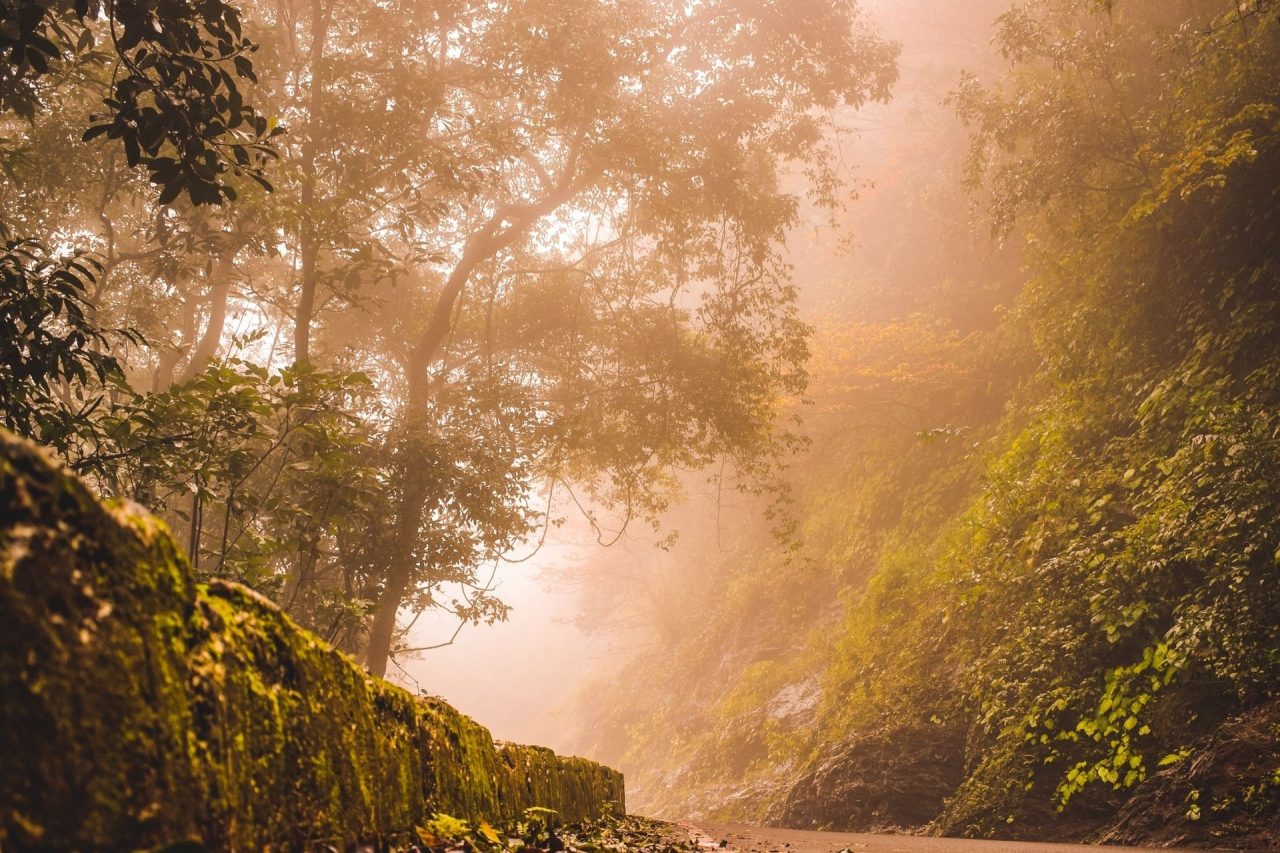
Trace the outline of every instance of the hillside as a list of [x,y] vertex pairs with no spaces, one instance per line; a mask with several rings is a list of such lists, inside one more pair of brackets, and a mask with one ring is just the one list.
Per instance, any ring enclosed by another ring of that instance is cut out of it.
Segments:
[[[890,827],[981,837],[1268,843],[1276,819],[1277,553],[1280,344],[1274,247],[1279,244],[1280,21],[1268,3],[1223,16],[1218,4],[1123,2],[1109,9],[1047,0],[1022,5],[993,24],[993,58],[979,76],[953,74],[949,101],[933,100],[932,116],[961,115],[967,126],[891,144],[916,177],[918,207],[874,189],[856,223],[898,223],[910,259],[886,253],[878,230],[844,267],[847,309],[818,311],[812,405],[802,410],[812,448],[791,470],[798,551],[772,545],[746,513],[718,531],[739,543],[737,553],[712,555],[714,583],[678,602],[686,627],[586,693],[611,710],[582,740],[628,770],[641,809],[853,830]],[[924,8],[903,37],[908,65]],[[901,86],[921,86],[907,69]]]

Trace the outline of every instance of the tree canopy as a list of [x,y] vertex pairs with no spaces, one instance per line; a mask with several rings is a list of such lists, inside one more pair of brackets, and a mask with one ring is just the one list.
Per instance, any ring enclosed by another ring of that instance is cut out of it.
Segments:
[[[81,359],[49,381],[97,403],[61,451],[108,490],[122,491],[169,514],[202,571],[243,580],[277,597],[303,622],[360,654],[379,675],[399,642],[403,618],[439,605],[472,622],[502,618],[506,610],[483,581],[485,566],[535,544],[568,505],[577,505],[607,542],[635,519],[655,523],[678,489],[675,471],[725,470],[739,489],[776,492],[778,464],[797,439],[780,406],[803,389],[807,328],[798,316],[782,243],[799,210],[795,174],[818,204],[839,204],[829,110],[888,97],[895,50],[864,27],[852,2],[635,2],[369,3],[352,0],[300,0],[273,4],[14,6],[24,48],[11,54],[9,114],[23,122],[5,187],[12,225],[50,245],[71,241],[89,251],[66,311],[92,322]],[[80,178],[71,198],[46,196],[49,179],[76,170]],[[141,166],[161,191],[150,198],[129,168]],[[119,139],[120,148],[85,149],[80,137]],[[71,116],[100,97],[87,132]],[[281,161],[263,172],[268,139]],[[76,69],[42,89],[55,68]],[[52,157],[29,157],[36,143]]]

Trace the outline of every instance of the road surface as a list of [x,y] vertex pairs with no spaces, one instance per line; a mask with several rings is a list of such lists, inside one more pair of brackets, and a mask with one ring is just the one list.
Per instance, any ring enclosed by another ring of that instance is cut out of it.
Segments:
[[[1044,843],[1027,843],[996,841],[976,841],[946,838],[806,831],[699,822],[681,824],[698,839],[700,846],[710,851],[722,849],[729,853],[834,853],[841,850],[850,853],[1081,853],[1085,851],[1106,851],[1112,853],[1150,848]],[[1181,853],[1197,853],[1187,848],[1178,848]]]

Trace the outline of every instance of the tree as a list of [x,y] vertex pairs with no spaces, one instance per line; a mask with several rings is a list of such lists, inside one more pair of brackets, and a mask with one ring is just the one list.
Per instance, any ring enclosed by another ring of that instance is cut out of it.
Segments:
[[[386,576],[378,593],[366,656],[371,671],[382,673],[396,633],[396,614],[424,575],[421,556],[436,534],[426,513],[430,466],[422,449],[433,428],[427,413],[436,390],[458,373],[503,371],[536,389],[546,427],[542,444],[527,451],[551,484],[586,483],[600,502],[652,517],[665,501],[665,472],[673,466],[697,468],[725,455],[750,474],[761,475],[787,440],[776,421],[778,395],[801,390],[805,335],[778,248],[798,202],[778,187],[782,163],[810,169],[818,191],[830,191],[820,110],[888,94],[894,50],[859,28],[852,3],[814,1],[797,10],[792,2],[626,3],[606,7],[592,2],[454,3],[438,5],[436,26],[417,35],[441,87],[431,143],[442,148],[449,175],[476,176],[455,193],[439,188],[440,226],[424,235],[447,260],[438,279],[425,281],[425,314],[398,355],[406,396],[394,435],[398,503]],[[494,324],[504,313],[515,339],[495,344]]]
[[[221,2],[160,4],[82,0],[49,3],[14,0],[0,4],[0,46],[7,59],[0,67],[0,109],[34,125],[38,114],[60,96],[59,89],[95,87],[97,74],[113,63],[111,84],[103,103],[106,109],[83,134],[84,141],[103,135],[121,141],[129,167],[144,165],[160,189],[158,202],[163,208],[185,190],[194,205],[219,204],[235,195],[224,173],[244,174],[267,187],[261,165],[272,153],[263,141],[279,131],[242,99],[236,80],[255,77],[249,55],[256,47],[242,35],[238,9]],[[9,332],[0,370],[6,424],[54,446],[65,455],[95,451],[94,413],[107,399],[109,383],[126,396],[131,393],[119,359],[108,352],[112,335],[137,345],[143,338],[132,328],[109,330],[98,315],[98,300],[115,259],[113,244],[106,264],[87,252],[54,253],[39,238],[12,238],[7,222],[0,224],[6,242],[0,272],[0,322]],[[7,174],[16,175],[14,160],[25,160],[21,144],[6,139]],[[39,218],[27,197],[14,212],[22,219]],[[110,192],[106,190],[98,213],[111,231],[105,208]],[[96,39],[109,38],[110,51],[95,50]]]
[[[398,635],[400,610],[442,605],[473,621],[503,615],[478,573],[556,516],[559,499],[578,503],[606,541],[635,519],[655,522],[675,492],[679,471],[725,470],[743,490],[770,491],[779,460],[798,441],[781,415],[780,400],[803,390],[807,329],[798,319],[781,244],[800,202],[782,187],[788,171],[806,174],[818,202],[838,203],[825,115],[834,106],[888,96],[895,50],[872,36],[847,0],[675,2],[370,3],[359,0],[293,0],[250,7],[245,19],[273,49],[251,70],[239,15],[222,3],[151,10],[178,24],[154,41],[149,6],[70,7],[42,6],[28,29],[57,49],[50,62],[94,80],[113,61],[122,68],[94,134],[120,137],[126,164],[144,164],[161,188],[160,205],[149,205],[110,153],[89,169],[94,187],[71,200],[14,191],[23,218],[59,234],[90,227],[105,250],[110,287],[96,287],[95,311],[139,321],[162,341],[131,359],[124,372],[152,372],[154,391],[113,414],[115,451],[126,467],[109,480],[164,509],[204,571],[231,572],[280,597],[310,626],[328,632],[332,613],[372,612],[367,635],[343,626],[343,641],[381,674]],[[244,192],[258,177],[260,144],[276,127],[243,105],[242,82],[255,101],[297,129],[285,139],[277,195]],[[21,161],[14,177],[73,173],[87,162],[60,114],[37,123],[26,133],[57,142],[54,162]],[[293,500],[278,489],[335,495],[337,465],[350,463],[362,497],[353,503]],[[205,149],[176,137],[166,98],[200,118]],[[40,89],[41,104],[78,105],[82,87]],[[9,81],[17,87],[49,79],[37,59]],[[226,335],[232,312],[269,332]],[[273,341],[292,323],[294,368]],[[341,379],[362,372],[378,392],[370,398]],[[208,428],[202,410],[221,412],[234,429]],[[115,35],[104,58],[89,39]],[[467,590],[459,602],[446,601],[450,585]],[[190,89],[212,100],[180,103]],[[133,134],[136,119],[159,127]]]
[[438,27],[434,5],[411,2],[371,3],[358,0],[296,0],[260,6],[258,24],[269,45],[272,64],[264,67],[263,93],[290,125],[281,177],[287,187],[273,214],[290,249],[294,357],[298,362],[312,361],[312,342],[327,305],[331,309],[361,303],[361,292],[409,264],[422,262],[422,236],[440,217],[438,193],[443,186],[458,187],[464,176],[452,174],[432,134],[441,85],[434,57],[423,52],[422,34]]

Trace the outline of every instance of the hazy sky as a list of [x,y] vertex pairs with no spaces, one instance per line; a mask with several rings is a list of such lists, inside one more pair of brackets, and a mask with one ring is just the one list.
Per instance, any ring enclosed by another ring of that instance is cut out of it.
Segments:
[[[417,660],[402,662],[407,673],[424,691],[439,696],[490,728],[495,738],[543,745],[565,751],[568,700],[603,660],[608,642],[604,636],[584,633],[572,622],[578,605],[574,591],[555,581],[556,567],[591,558],[588,547],[565,543],[572,537],[564,534],[561,542],[549,542],[535,558],[525,563],[503,565],[498,571],[497,594],[513,608],[506,623],[465,627],[451,646],[422,653]],[[425,614],[414,627],[412,643],[423,646],[448,640],[458,623],[443,613]],[[393,665],[388,668],[388,677],[416,691],[417,687]]]

